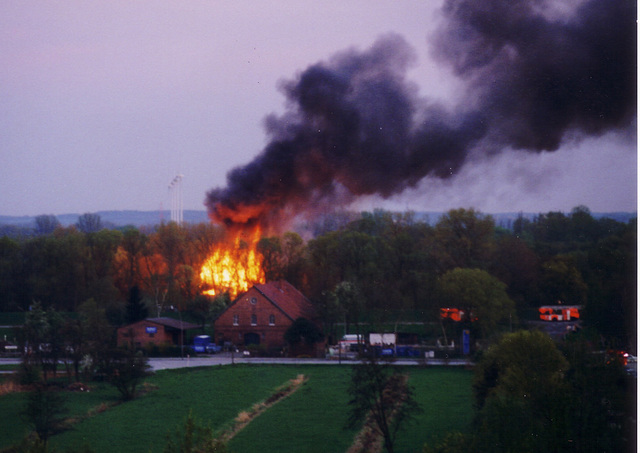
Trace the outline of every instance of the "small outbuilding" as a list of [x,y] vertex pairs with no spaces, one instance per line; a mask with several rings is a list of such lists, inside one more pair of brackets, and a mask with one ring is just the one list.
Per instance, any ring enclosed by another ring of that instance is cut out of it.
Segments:
[[117,329],[117,340],[118,346],[132,346],[136,348],[145,348],[151,346],[169,345],[178,346],[186,344],[188,340],[186,331],[199,328],[200,326],[171,318],[165,317],[159,317],[157,318],[148,318],[138,322],[121,327]]

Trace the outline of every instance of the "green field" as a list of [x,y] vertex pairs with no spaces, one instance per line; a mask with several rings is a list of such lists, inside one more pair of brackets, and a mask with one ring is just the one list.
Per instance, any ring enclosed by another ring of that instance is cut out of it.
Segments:
[[[238,413],[265,399],[278,387],[299,374],[305,374],[309,379],[297,392],[269,409],[240,432],[229,444],[231,452],[345,452],[352,441],[356,431],[344,429],[347,414],[349,367],[315,365],[301,366],[275,365],[239,365],[161,371],[147,380],[152,390],[134,401],[97,411],[101,403],[113,404],[117,399],[117,392],[108,386],[99,385],[91,393],[68,393],[69,416],[80,417],[90,412],[95,414],[82,420],[70,430],[52,437],[51,444],[59,451],[69,447],[79,449],[86,445],[98,452],[161,452],[166,442],[166,436],[184,422],[190,411],[197,421],[218,431],[228,426]],[[416,389],[416,396],[424,411],[398,442],[398,452],[420,451],[425,442],[451,430],[466,431],[472,417],[471,373],[463,369],[408,367],[410,382]],[[0,396],[0,411],[9,423],[0,424],[0,449],[20,440],[27,429],[19,414],[24,404],[24,393]]]

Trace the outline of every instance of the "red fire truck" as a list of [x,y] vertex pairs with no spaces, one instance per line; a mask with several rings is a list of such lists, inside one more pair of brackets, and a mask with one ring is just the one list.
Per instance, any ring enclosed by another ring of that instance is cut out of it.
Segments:
[[551,305],[549,306],[541,306],[539,309],[540,319],[544,321],[567,321],[578,320],[580,317],[580,311],[582,307],[575,305],[571,306],[557,305]]

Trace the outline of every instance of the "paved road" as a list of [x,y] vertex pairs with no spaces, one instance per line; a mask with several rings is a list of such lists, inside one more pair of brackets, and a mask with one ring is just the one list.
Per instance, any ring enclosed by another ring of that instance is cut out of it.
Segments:
[[[310,359],[246,357],[236,354],[232,357],[230,353],[223,353],[210,356],[186,357],[184,359],[178,358],[150,358],[149,363],[154,371],[169,369],[192,367],[229,365],[233,363],[266,364],[311,365],[351,365],[357,363],[355,360],[342,360],[341,362],[333,359]],[[473,364],[465,360],[453,359],[447,361],[438,359],[429,359],[426,364],[430,366],[448,365],[453,366],[468,366]],[[425,361],[413,360],[396,360],[393,364],[400,365],[425,365]],[[0,365],[12,365],[19,364],[22,360],[16,359],[0,358]]]
[[[355,360],[343,360],[340,362],[334,359],[306,359],[284,358],[270,358],[246,357],[236,354],[232,357],[230,353],[223,353],[205,357],[201,356],[184,358],[152,358],[148,361],[154,371],[158,370],[202,366],[228,365],[232,363],[267,364],[310,365],[349,365],[357,363]],[[453,359],[447,361],[438,359],[429,359],[426,365],[441,365],[464,366],[472,365],[469,361],[465,360]],[[425,365],[425,361],[411,360],[395,360],[394,365]]]

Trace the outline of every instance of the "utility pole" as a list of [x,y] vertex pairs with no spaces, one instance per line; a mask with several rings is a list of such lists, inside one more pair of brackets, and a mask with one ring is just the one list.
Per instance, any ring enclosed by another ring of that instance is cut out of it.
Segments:
[[169,183],[169,190],[171,198],[171,221],[176,223],[180,226],[183,222],[183,209],[182,186],[182,180],[185,175],[179,174]]

